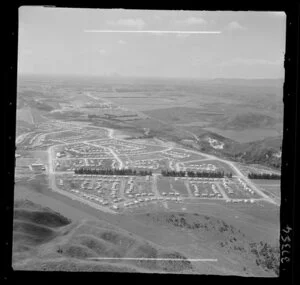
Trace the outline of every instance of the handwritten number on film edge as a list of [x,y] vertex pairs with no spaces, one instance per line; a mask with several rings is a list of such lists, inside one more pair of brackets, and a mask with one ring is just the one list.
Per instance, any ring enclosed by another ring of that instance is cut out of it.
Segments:
[[[291,248],[291,242],[290,233],[292,229],[288,226],[287,225],[285,229],[282,229],[282,232],[281,239],[283,243],[281,245],[281,251],[282,249],[281,256],[282,256],[280,260],[281,264],[290,262],[290,258],[287,256],[284,255],[288,255],[292,252],[291,251],[284,248]],[[283,250],[284,249],[286,250]]]

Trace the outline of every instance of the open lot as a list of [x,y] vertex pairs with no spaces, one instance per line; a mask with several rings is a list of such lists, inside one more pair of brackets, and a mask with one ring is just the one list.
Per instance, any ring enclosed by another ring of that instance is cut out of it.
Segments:
[[187,188],[184,182],[180,179],[173,178],[169,178],[169,182],[171,187],[172,192],[179,193],[180,195],[180,196],[184,197],[188,196],[188,193]]
[[259,180],[253,180],[252,182],[259,187],[259,188],[268,192],[270,192],[277,197],[280,198],[281,192],[281,184],[279,180],[263,180],[257,179]]
[[188,195],[187,189],[185,185],[182,181],[172,178],[163,177],[158,180],[157,187],[159,191],[160,195],[165,196],[179,197],[183,196],[187,197]]

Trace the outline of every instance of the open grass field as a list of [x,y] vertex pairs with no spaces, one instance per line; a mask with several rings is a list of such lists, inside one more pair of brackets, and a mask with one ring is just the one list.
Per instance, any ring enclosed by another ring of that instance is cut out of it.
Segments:
[[265,186],[276,187],[280,187],[281,183],[280,180],[264,179],[255,179],[251,180],[253,183],[258,185]]
[[175,195],[172,193],[179,193],[179,196],[186,197],[188,196],[188,192],[186,187],[183,181],[181,180],[170,177],[159,177],[157,181],[157,188],[161,195],[166,196]]
[[261,188],[264,192],[271,193],[275,196],[279,198],[281,197],[281,191],[279,186],[265,186],[267,185],[260,186],[259,184],[260,190]]
[[281,197],[281,185],[280,180],[252,180],[252,181],[258,188],[263,190],[264,191],[272,193],[274,195],[279,198]]
[[[31,202],[25,201],[19,201],[16,205],[15,210],[14,229],[14,242],[13,267],[16,269],[23,268],[27,266],[33,266],[37,269],[43,266],[44,270],[51,270],[56,262],[61,262],[62,258],[67,262],[69,258],[75,258],[75,260],[82,260],[88,262],[88,258],[93,257],[118,257],[121,259],[114,261],[104,260],[100,263],[115,265],[115,263],[127,266],[129,272],[132,267],[146,270],[168,272],[179,272],[193,269],[192,264],[188,261],[184,255],[176,251],[169,250],[162,248],[158,245],[133,234],[101,221],[96,222],[73,222],[54,212],[52,210],[39,207],[39,211],[36,211],[37,205]],[[129,261],[122,260],[122,257],[153,258],[169,257],[179,258],[183,261],[175,264],[171,263],[158,261],[141,261],[137,260]],[[34,263],[34,257],[38,254],[41,259],[42,256],[44,263],[38,264]],[[93,266],[93,261],[90,261],[90,266]],[[48,246],[39,248],[44,244]],[[75,262],[79,268],[80,263]]]
[[168,179],[171,186],[171,188],[173,191],[174,193],[174,191],[179,192],[182,197],[188,196],[188,192],[186,186],[183,181],[178,179],[179,180],[175,180],[175,178],[166,178]]
[[162,178],[157,181],[157,188],[161,195],[163,194],[161,193],[167,193],[172,192],[172,191],[169,179],[165,178]]

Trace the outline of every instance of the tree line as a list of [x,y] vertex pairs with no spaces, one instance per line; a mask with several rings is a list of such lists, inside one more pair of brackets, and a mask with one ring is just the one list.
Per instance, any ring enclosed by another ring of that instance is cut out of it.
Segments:
[[226,173],[225,175],[224,171],[213,171],[215,172],[209,171],[200,171],[202,172],[196,171],[197,172],[191,171],[174,171],[162,170],[161,172],[162,176],[173,177],[186,177],[184,176],[191,177],[210,178],[224,178],[225,176],[229,178],[232,178],[232,173]]
[[118,175],[137,176],[152,176],[152,171],[142,170],[138,171],[130,169],[112,169],[114,168],[106,169],[94,169],[90,167],[83,167],[75,169],[75,174],[79,174],[96,175]]
[[272,174],[264,173],[260,174],[254,173],[249,173],[248,176],[249,179],[264,179],[277,180],[281,178],[281,175],[277,174]]
[[[139,176],[152,176],[152,170],[140,170],[138,171],[134,169],[117,169],[113,168],[101,169],[97,169],[90,167],[82,167],[74,169],[74,173],[80,175],[116,175]],[[196,171],[197,172],[191,171],[174,171],[162,170],[160,175],[167,177],[188,177],[211,178],[223,178],[225,177],[232,178],[232,173],[224,173],[224,171],[200,171],[202,172]]]

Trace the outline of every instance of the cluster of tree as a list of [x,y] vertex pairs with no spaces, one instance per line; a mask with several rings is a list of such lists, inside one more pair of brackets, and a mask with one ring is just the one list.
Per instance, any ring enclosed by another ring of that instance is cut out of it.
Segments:
[[162,170],[161,172],[162,176],[178,177],[184,177],[186,176],[186,172],[184,171],[174,171]]
[[280,255],[280,251],[279,246],[272,246],[264,242],[259,242],[261,243],[254,243],[250,244],[251,248],[251,252],[256,256],[256,264],[261,267],[265,269],[274,271],[276,273],[275,274],[279,275],[279,266],[280,262],[279,259]]
[[126,138],[126,140],[130,140],[141,139],[152,138],[155,136],[151,135],[142,135],[140,136],[134,136]]
[[162,176],[175,177],[186,177],[184,176],[190,177],[217,178],[221,178],[225,177],[232,178],[232,173],[229,173],[225,174],[224,171],[203,171],[199,172],[187,171],[174,171],[162,170],[161,172]]
[[148,171],[144,170],[138,171],[131,169],[111,169],[113,168],[107,169],[96,169],[89,167],[83,167],[75,169],[75,174],[79,174],[96,175],[119,175],[138,176],[148,176],[146,175],[152,176],[152,171]]
[[35,101],[34,104],[35,107],[40,110],[45,111],[52,111],[54,108],[51,106],[47,104],[37,101]]
[[248,178],[253,179],[268,179],[277,180],[281,178],[281,175],[275,174],[262,173],[262,174],[253,173],[249,173],[248,176]]
[[88,119],[96,118],[100,117],[98,115],[94,114],[88,114]]
[[274,162],[275,163],[271,163],[271,167],[272,166],[277,169],[280,169],[281,167],[281,161],[280,161],[276,163]]

